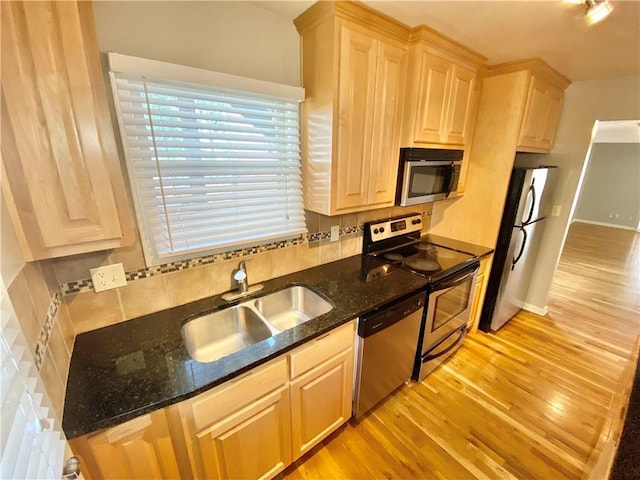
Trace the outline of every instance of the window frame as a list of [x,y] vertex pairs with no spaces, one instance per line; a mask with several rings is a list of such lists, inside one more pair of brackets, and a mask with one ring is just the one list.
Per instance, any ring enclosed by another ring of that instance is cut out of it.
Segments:
[[[126,126],[123,120],[117,88],[117,80],[121,77],[129,77],[151,81],[155,80],[193,87],[201,86],[205,89],[212,87],[219,90],[226,90],[238,93],[246,93],[247,97],[254,95],[282,98],[298,103],[298,116],[297,120],[298,138],[301,134],[300,104],[304,99],[304,89],[302,88],[217,72],[109,52],[107,56],[111,88],[127,168],[146,265],[150,267],[220,253],[261,246],[288,240],[300,239],[306,232],[306,226],[299,227],[295,234],[289,232],[282,235],[267,235],[261,239],[253,239],[245,241],[228,242],[224,245],[204,246],[181,252],[166,253],[160,252],[152,234],[145,219],[148,212],[147,207],[143,206],[133,170],[133,153],[128,150]],[[295,202],[300,207],[295,209],[297,213],[304,215],[302,193],[301,187],[300,193]],[[301,170],[301,157],[298,153],[298,166]]]

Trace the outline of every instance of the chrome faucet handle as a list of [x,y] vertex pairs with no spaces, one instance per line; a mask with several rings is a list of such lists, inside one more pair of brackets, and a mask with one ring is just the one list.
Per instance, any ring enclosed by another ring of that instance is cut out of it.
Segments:
[[239,292],[243,293],[247,292],[249,288],[248,279],[248,275],[246,270],[246,266],[245,262],[250,260],[254,257],[248,257],[240,261],[238,265],[238,269],[236,271],[233,276],[234,280],[236,281]]
[[248,277],[245,262],[253,259],[253,257],[247,257],[239,261],[237,269],[233,273],[233,278],[237,285],[237,289],[226,293],[222,295],[222,299],[226,301],[231,301],[240,298],[242,298],[263,288],[263,284],[258,284],[249,286],[248,281]]

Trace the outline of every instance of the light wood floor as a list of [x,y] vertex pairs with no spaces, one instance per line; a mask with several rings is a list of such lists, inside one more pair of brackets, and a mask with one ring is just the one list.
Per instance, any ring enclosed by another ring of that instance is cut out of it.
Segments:
[[286,471],[283,478],[369,479],[374,478],[440,478],[445,479],[496,478],[541,479],[606,478],[619,435],[621,414],[626,406],[637,355],[640,326],[640,233],[583,224],[573,224],[550,293],[549,312],[544,318],[524,311],[496,334],[473,333],[455,356],[421,383],[402,387],[357,425],[346,425]]

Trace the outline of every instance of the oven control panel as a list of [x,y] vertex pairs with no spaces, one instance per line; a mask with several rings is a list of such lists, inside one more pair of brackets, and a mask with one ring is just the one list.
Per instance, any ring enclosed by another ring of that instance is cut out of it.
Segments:
[[422,227],[423,220],[421,215],[418,214],[399,218],[390,219],[378,222],[372,222],[368,225],[370,232],[371,239],[373,242],[391,238],[413,232],[420,231]]

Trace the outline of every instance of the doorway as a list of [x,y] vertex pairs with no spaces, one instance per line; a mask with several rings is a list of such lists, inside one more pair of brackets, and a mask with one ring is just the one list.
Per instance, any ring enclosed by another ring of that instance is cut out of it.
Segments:
[[636,120],[624,121],[595,121],[592,137],[579,186],[576,193],[571,221],[638,231],[640,227],[640,122]]

